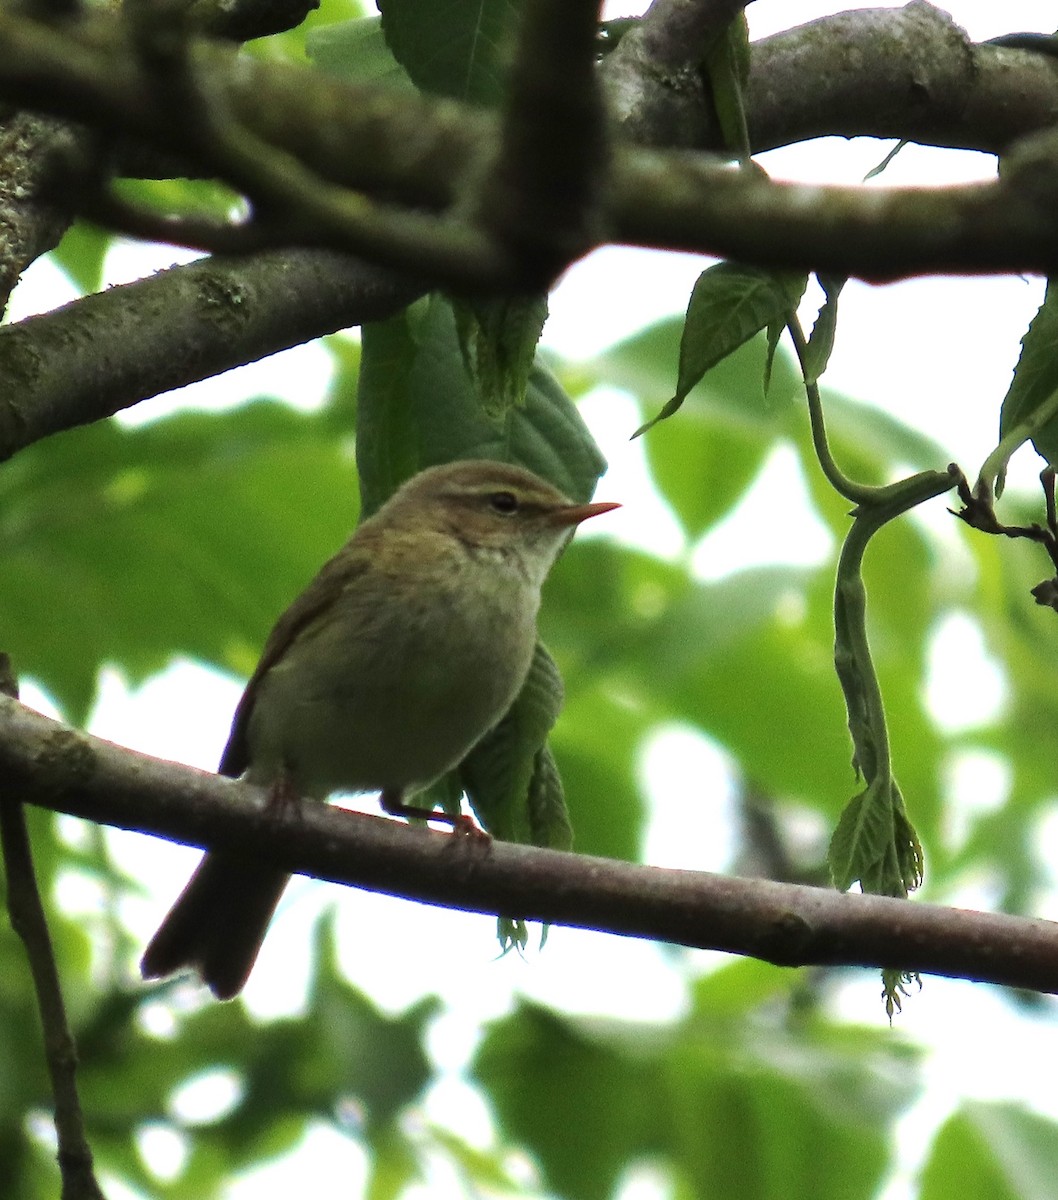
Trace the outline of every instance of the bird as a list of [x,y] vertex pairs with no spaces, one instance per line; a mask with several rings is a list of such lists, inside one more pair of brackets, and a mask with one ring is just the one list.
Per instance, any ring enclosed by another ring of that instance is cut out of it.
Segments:
[[[485,460],[466,460],[428,468],[408,479],[347,541],[276,621],[236,709],[217,773],[268,788],[271,799],[296,796],[323,801],[335,792],[379,792],[385,812],[458,821],[407,802],[454,767],[505,716],[527,677],[536,642],[541,587],[556,558],[581,522],[620,506],[614,502],[575,503],[548,482],[521,466]],[[147,946],[140,963],[144,979],[163,978],[191,968],[219,999],[233,999],[247,982],[289,874],[256,857],[226,848],[207,852]]]

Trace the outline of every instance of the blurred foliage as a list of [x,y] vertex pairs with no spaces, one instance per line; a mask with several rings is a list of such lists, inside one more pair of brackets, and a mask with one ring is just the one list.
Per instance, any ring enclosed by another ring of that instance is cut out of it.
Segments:
[[[810,1195],[869,1199],[873,1195],[888,1162],[887,1125],[916,1091],[915,1052],[899,1039],[875,1029],[834,1026],[814,1012],[789,1010],[780,971],[759,963],[736,963],[697,983],[686,1017],[664,1028],[565,1017],[525,1002],[489,1029],[473,1065],[474,1078],[491,1095],[502,1133],[533,1151],[549,1191],[578,1200],[605,1200],[632,1163],[648,1161],[678,1182],[679,1193],[694,1196],[736,1196],[754,1200]],[[578,1154],[569,1154],[562,1133],[577,1129]]]
[[[766,333],[791,303],[784,279],[759,281],[752,320],[732,323],[719,353],[709,315],[718,284],[745,286],[745,276],[720,270],[699,289],[700,324],[665,320],[586,363],[536,362],[525,401],[496,418],[477,409],[447,302],[435,299],[366,332],[363,354],[348,339],[331,339],[338,375],[323,407],[305,414],[260,396],[222,413],[177,412],[135,429],[116,421],[73,431],[23,451],[0,471],[0,627],[19,672],[43,685],[72,721],[84,721],[105,663],[138,682],[181,655],[246,675],[273,619],[356,524],[359,485],[370,509],[410,472],[461,449],[520,458],[586,497],[602,464],[568,400],[605,386],[629,394],[646,422],[678,394],[683,407],[634,445],[684,540],[670,560],[603,540],[577,539],[548,583],[541,632],[565,678],[566,702],[550,741],[569,804],[576,850],[638,860],[649,815],[639,776],[642,751],[656,731],[675,725],[699,731],[725,750],[737,785],[754,796],[772,846],[743,848],[743,858],[785,856],[806,878],[820,877],[826,836],[855,787],[841,694],[832,669],[832,587],[835,551],[848,527],[848,506],[819,476],[794,367],[782,352],[772,362]],[[486,1028],[468,1075],[493,1114],[494,1141],[482,1148],[421,1113],[439,1071],[427,1044],[440,1004],[427,996],[394,1016],[357,991],[337,971],[330,922],[319,924],[308,1001],[301,1015],[258,1024],[239,1003],[187,1009],[178,987],[130,985],[137,955],[119,913],[138,885],[115,868],[100,835],[70,840],[60,819],[30,811],[34,848],[78,1045],[87,1129],[103,1177],[136,1196],[204,1200],[225,1195],[237,1174],[273,1162],[323,1124],[367,1151],[366,1195],[381,1200],[430,1184],[438,1161],[464,1193],[608,1197],[643,1171],[669,1196],[748,1200],[868,1200],[894,1168],[893,1124],[920,1089],[919,1052],[892,1030],[856,1026],[833,1014],[822,973],[789,972],[751,961],[729,963],[692,983],[683,1015],[666,1023],[600,1021],[523,1002]],[[968,878],[989,878],[1006,910],[1031,913],[1048,876],[1037,838],[1058,778],[1058,650],[1051,611],[1033,605],[1028,591],[1049,568],[1037,548],[911,517],[886,528],[867,552],[868,619],[902,785],[926,851],[928,896],[945,900]],[[408,84],[495,104],[519,4],[386,0],[380,20],[345,0],[329,0],[298,30],[252,44],[257,56],[312,60],[347,77]],[[1033,1200],[1054,1195],[1058,1127],[1013,1105],[973,1102],[952,1113],[932,1142],[920,1183],[921,1200]],[[47,1129],[50,1096],[23,950],[6,922],[0,922],[0,1194],[24,1200],[57,1196],[59,1183]],[[704,584],[691,567],[697,547],[757,487],[778,517],[800,502],[773,489],[769,470],[779,447],[796,456],[814,516],[832,539],[819,564],[793,567],[772,530],[758,527],[747,557],[759,564]],[[941,621],[952,613],[971,618],[1002,671],[1008,698],[993,720],[953,733],[938,727],[924,701],[928,654]],[[945,450],[885,414],[823,391],[833,452],[845,471],[867,484],[946,464]],[[988,752],[1010,768],[1010,790],[999,806],[961,815],[945,776],[961,751]],[[79,288],[98,288],[110,238],[76,225],[52,256]],[[164,210],[228,210],[234,198],[204,183],[127,184]],[[230,1104],[206,1120],[182,1116],[180,1091],[216,1071],[235,1081]],[[55,901],[59,881],[89,878],[105,896],[97,916],[73,921]],[[182,1153],[172,1172],[156,1172],[141,1147],[150,1130],[172,1133]],[[813,863],[787,834],[807,823],[821,832]],[[314,1195],[351,1195],[352,1182],[311,1182]],[[1027,377],[1023,401],[1017,419],[1046,399]],[[1008,499],[1011,521],[1039,519],[1024,502]],[[688,780],[690,803],[714,804],[704,784]],[[824,324],[815,355],[821,369],[834,331]],[[512,1149],[530,1155],[533,1177],[512,1165]],[[1037,329],[1041,361],[1048,358],[1046,314]]]
[[[567,701],[551,743],[566,787],[578,850],[637,859],[647,814],[638,780],[639,752],[656,729],[674,723],[705,731],[771,807],[776,827],[812,811],[828,830],[854,787],[844,715],[831,663],[832,558],[817,568],[762,564],[704,585],[689,570],[692,550],[766,473],[770,452],[785,444],[799,455],[819,519],[838,537],[847,516],[817,482],[789,362],[780,354],[767,401],[759,384],[768,346],[761,337],[709,372],[677,416],[641,441],[654,484],[685,532],[686,550],[671,562],[602,539],[575,541],[549,581],[541,628],[566,680]],[[4,535],[13,568],[0,583],[0,615],[19,664],[79,718],[90,703],[97,667],[108,661],[136,680],[180,654],[246,672],[270,620],[353,524],[356,508],[350,425],[358,355],[337,339],[339,371],[329,402],[309,415],[260,399],[219,414],[180,412],[135,429],[113,422],[59,436],[17,455],[0,478]],[[688,1014],[673,1025],[636,1027],[563,1016],[526,1003],[487,1030],[472,1076],[492,1105],[501,1141],[531,1153],[543,1190],[568,1197],[605,1197],[640,1166],[662,1173],[677,1195],[870,1197],[892,1165],[891,1123],[917,1089],[914,1052],[892,1032],[853,1028],[833,1018],[803,975],[740,962],[698,982]],[[337,975],[324,926],[306,1015],[256,1026],[237,1003],[179,1015],[173,1032],[161,1038],[136,1014],[166,1000],[168,988],[127,990],[133,949],[112,916],[86,932],[56,913],[54,925],[78,1034],[90,1138],[105,1170],[147,1196],[218,1197],[232,1175],[294,1147],[317,1122],[329,1123],[370,1149],[370,1195],[397,1195],[441,1155],[469,1188],[522,1191],[500,1152],[476,1150],[442,1127],[410,1129],[407,1121],[434,1072],[422,1042],[435,1002],[386,1018]],[[868,558],[871,627],[909,806],[926,842],[930,893],[940,899],[969,869],[993,872],[1011,909],[1026,912],[1043,875],[1033,836],[1058,765],[1043,726],[1055,720],[1049,616],[1027,597],[1042,567],[1029,546],[971,537],[955,526],[943,539],[906,520],[881,536]],[[46,1148],[26,1135],[27,1114],[47,1112],[48,1092],[20,949],[6,926],[0,934],[3,1074],[0,1086],[0,1172],[27,1196],[48,1195],[55,1176]],[[922,700],[930,640],[944,612],[972,613],[1008,674],[1010,705],[990,726],[951,736],[937,730]],[[581,395],[600,384],[630,390],[645,413],[670,389],[678,358],[680,322],[656,325],[589,363],[551,365]],[[884,479],[892,464],[942,461],[940,450],[883,415],[830,395],[834,454],[867,478]],[[957,749],[986,747],[1015,765],[1012,793],[1003,809],[972,818],[960,843],[946,836],[945,760]],[[969,1140],[998,1173],[991,1133],[1037,1135],[1044,1155],[1054,1126],[1004,1111],[951,1118],[933,1150],[924,1195],[941,1194],[948,1163]],[[72,851],[45,814],[31,814],[43,887],[50,892],[61,867],[92,875],[117,897],[135,886],[108,867],[102,842]],[[216,1120],[184,1127],[171,1105],[180,1086],[214,1068],[232,1072],[239,1098]],[[135,1135],[160,1126],[186,1137],[183,1165],[171,1180],[152,1175]],[[87,937],[117,949],[102,967]]]

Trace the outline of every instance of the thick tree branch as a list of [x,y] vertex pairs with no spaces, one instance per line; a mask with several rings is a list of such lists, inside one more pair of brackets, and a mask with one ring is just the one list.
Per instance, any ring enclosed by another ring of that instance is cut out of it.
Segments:
[[746,8],[749,0],[653,0],[640,25],[644,55],[656,68],[672,70],[701,63],[707,44]]
[[[602,216],[609,238],[783,265],[807,266],[871,278],[894,278],[935,271],[1052,271],[1055,265],[1050,196],[1024,198],[1014,191],[779,188],[748,178],[724,180],[706,159],[624,148],[615,155],[614,175]],[[755,148],[824,133],[906,136],[993,149],[1053,121],[1058,113],[1058,77],[1044,56],[992,46],[971,46],[950,22],[928,5],[915,3],[902,10],[868,10],[827,19],[762,44],[754,50],[754,72],[747,95]],[[195,58],[208,91],[219,96],[257,140],[268,141],[321,175],[322,195],[313,195],[308,176],[282,183],[287,210],[301,187],[308,212],[331,206],[326,188],[353,186],[409,202],[444,208],[455,204],[476,163],[495,145],[495,123],[457,105],[345,85],[307,71],[248,63],[204,45]],[[0,89],[28,103],[79,113],[121,132],[153,138],[168,150],[191,154],[205,150],[194,133],[169,119],[125,40],[103,23],[92,23],[76,37],[0,14]],[[479,257],[456,252],[460,235],[473,240],[474,227],[458,221],[432,229],[415,220],[363,226],[351,201],[350,242],[384,262],[407,262],[426,246],[436,250],[435,263],[452,283],[503,287],[503,266],[481,242]],[[246,155],[230,161],[222,146],[206,144],[207,165],[237,183],[255,183],[245,172]],[[341,214],[307,229],[294,223],[294,237],[334,244],[341,227]],[[838,55],[827,70],[825,52]]]
[[501,242],[516,254],[526,274],[535,273],[537,286],[546,288],[560,271],[598,240],[596,205],[604,186],[609,145],[607,118],[593,60],[599,17],[600,0],[532,0],[524,10],[500,128],[500,144],[479,207],[479,219]]
[[638,143],[675,147],[722,147],[718,131],[712,128],[713,115],[705,97],[701,71],[709,42],[746,7],[746,0],[654,0],[640,23],[628,31],[603,65],[602,72],[614,124],[624,138]]
[[[805,269],[875,281],[888,281],[924,274],[1054,273],[1058,268],[1058,223],[1054,219],[1058,194],[1058,158],[1054,173],[1020,169],[1018,159],[996,183],[929,188],[874,188],[804,185],[772,182],[754,173],[730,171],[695,155],[642,150],[625,152],[618,160],[613,188],[610,235],[614,241],[709,253],[763,267]],[[1035,166],[1026,155],[1026,168]]]
[[69,223],[69,215],[45,197],[53,193],[56,159],[67,154],[84,136],[84,130],[67,122],[33,113],[9,113],[0,123],[0,313],[6,307],[8,299],[21,274],[30,264],[57,244]]
[[320,0],[193,0],[188,9],[187,16],[190,24],[208,34],[240,42],[289,30],[299,25],[309,13],[319,8]]
[[[602,207],[603,235],[613,240],[706,252],[774,266],[808,267],[887,280],[930,271],[1042,271],[1058,269],[1051,145],[1043,133],[994,185],[945,189],[816,188],[777,184],[729,171],[701,155],[619,148]],[[415,295],[418,288],[340,256],[291,252],[181,268],[0,332],[0,379],[7,406],[0,410],[0,458],[51,432],[96,419],[152,395],[361,320],[386,315]],[[1058,118],[1058,73],[1044,56],[989,46],[972,47],[938,10],[917,2],[901,10],[866,10],[827,19],[756,45],[748,94],[751,126],[757,148],[823,132],[888,134],[994,149]],[[426,207],[446,209],[495,142],[496,126],[488,116],[455,103],[349,86],[311,71],[248,61],[203,45],[199,62],[239,121],[332,181]],[[156,137],[170,151],[188,144],[160,128],[150,89],[113,23],[93,22],[76,35],[1,12],[0,17],[0,91],[64,114],[74,112],[113,131]]]
[[286,818],[267,811],[261,789],[128,751],[40,716],[10,699],[0,697],[0,774],[29,802],[96,821],[200,846],[237,847],[320,878],[457,909],[499,914],[758,957],[782,965],[858,965],[945,975],[1058,994],[1058,923],[790,885],[643,866],[409,828],[392,821],[316,804],[303,805]]
[[[0,310],[4,307],[20,275],[30,264],[57,244],[73,218],[68,208],[53,202],[65,189],[69,161],[90,152],[90,131],[83,125],[29,112],[10,112],[0,116]],[[197,0],[187,15],[191,26],[207,34],[236,41],[280,31],[297,25],[320,0]],[[76,14],[77,4],[54,6],[69,16]]]
[[50,313],[0,329],[0,461],[46,435],[103,418],[144,399],[363,321],[382,319],[417,298],[425,286],[350,257],[322,251],[299,250],[262,253],[237,259],[214,258],[164,271],[146,279],[91,296]]
[[1053,61],[1042,55],[971,42],[946,12],[920,0],[913,0],[902,9],[860,9],[827,17],[752,44],[746,103],[752,143],[755,152],[827,135],[901,138],[925,144],[1000,153],[1022,136],[1050,127],[1058,120],[1058,76]]

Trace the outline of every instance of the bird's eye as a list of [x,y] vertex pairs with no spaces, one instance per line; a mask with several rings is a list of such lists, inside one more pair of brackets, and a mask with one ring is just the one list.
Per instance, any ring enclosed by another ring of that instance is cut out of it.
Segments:
[[507,491],[498,491],[489,495],[488,500],[490,506],[495,512],[505,515],[511,515],[519,509],[519,501],[514,493]]

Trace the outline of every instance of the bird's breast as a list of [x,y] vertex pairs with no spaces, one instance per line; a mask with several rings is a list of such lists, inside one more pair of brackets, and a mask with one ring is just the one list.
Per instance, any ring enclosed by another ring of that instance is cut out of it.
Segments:
[[[411,586],[381,579],[378,587],[349,587],[326,619],[310,624],[260,682],[249,726],[250,758],[257,776],[264,761],[270,770],[286,770],[306,794],[425,786],[455,765],[507,711],[526,677],[536,638],[537,593],[518,572],[502,562],[460,553],[441,570],[427,562]],[[410,584],[406,570],[399,582]]]

